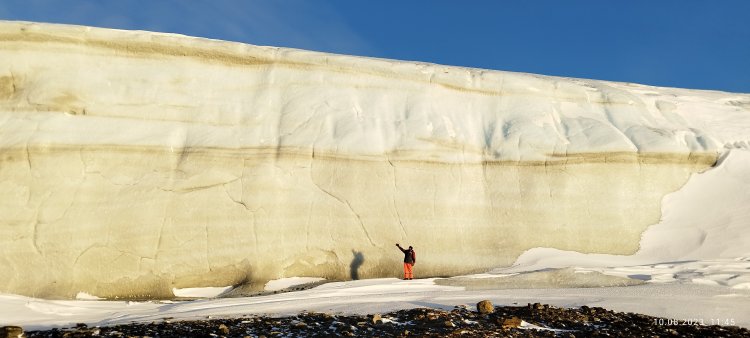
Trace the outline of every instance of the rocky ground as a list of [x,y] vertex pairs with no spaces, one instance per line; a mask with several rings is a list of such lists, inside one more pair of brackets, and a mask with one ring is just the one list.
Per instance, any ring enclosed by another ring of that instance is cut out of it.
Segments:
[[159,322],[100,327],[91,327],[81,324],[73,328],[26,332],[25,337],[270,337],[333,337],[337,336],[400,337],[619,337],[750,337],[750,330],[733,326],[703,325],[631,313],[615,312],[595,307],[583,307],[574,309],[560,308],[539,304],[520,306],[495,307],[483,301],[478,304],[476,312],[460,305],[450,311],[421,308],[365,316],[318,313],[303,313],[296,316],[282,318],[252,315],[233,319],[211,319],[191,321],[172,321],[168,319]]

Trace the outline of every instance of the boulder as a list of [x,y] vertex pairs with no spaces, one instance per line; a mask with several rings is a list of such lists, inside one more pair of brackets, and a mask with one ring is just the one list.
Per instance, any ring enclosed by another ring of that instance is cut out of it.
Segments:
[[24,336],[24,332],[22,328],[23,327],[15,326],[3,326],[5,327],[0,327],[0,338],[19,338]]
[[486,314],[493,313],[494,311],[494,306],[492,302],[488,300],[483,300],[478,303],[477,304],[477,311],[482,314]]

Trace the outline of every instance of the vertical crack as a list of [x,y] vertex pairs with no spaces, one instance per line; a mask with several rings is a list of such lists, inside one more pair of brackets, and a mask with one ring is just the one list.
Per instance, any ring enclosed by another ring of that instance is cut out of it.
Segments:
[[[258,257],[259,244],[257,226],[257,218],[255,213],[252,213],[253,219],[253,230],[255,246],[254,245],[255,252],[255,256]],[[260,208],[259,211],[264,211],[264,209]]]
[[398,204],[396,202],[396,196],[398,189],[396,178],[396,169],[390,158],[386,157],[387,162],[391,166],[392,170],[393,184],[392,202],[395,213],[402,232],[404,236],[404,238],[408,237],[398,208]]
[[159,232],[159,236],[156,249],[154,255],[153,259],[157,261],[163,242],[163,235],[166,222],[167,218],[166,215],[167,215],[166,211],[167,211],[165,206],[165,212],[162,220],[161,225]]
[[435,174],[432,174],[433,188],[432,206],[432,210],[433,220],[436,216],[436,210],[437,190],[437,181],[435,177]]
[[31,174],[32,168],[30,157],[31,157],[30,154],[29,145],[27,141],[25,148],[26,156],[26,160],[29,171],[30,175]]
[[310,250],[309,246],[310,234],[310,227],[311,219],[313,208],[313,201],[311,200],[309,204],[307,215],[306,230],[306,251]]
[[35,250],[36,254],[43,256],[43,255],[38,245],[38,227],[39,223],[38,218],[34,220],[33,229],[33,238],[32,243]]
[[[313,162],[311,159],[311,164],[309,174],[310,172],[310,180],[317,189],[329,196],[340,203],[347,206],[349,210],[356,218],[365,235],[372,246],[376,246],[372,239],[363,222],[359,214],[354,210],[349,202],[334,195],[328,191],[324,189],[319,185],[315,181],[312,173],[313,171]],[[314,150],[313,148],[312,158],[314,158]]]
[[357,214],[351,206],[351,204],[347,201],[345,201],[345,203],[351,212],[354,214],[358,221],[360,225],[368,240],[372,246],[376,246],[372,240],[372,239],[363,222],[359,214]]
[[212,271],[210,264],[209,253],[209,237],[208,222],[204,223],[205,239],[205,250],[206,264],[208,272]]

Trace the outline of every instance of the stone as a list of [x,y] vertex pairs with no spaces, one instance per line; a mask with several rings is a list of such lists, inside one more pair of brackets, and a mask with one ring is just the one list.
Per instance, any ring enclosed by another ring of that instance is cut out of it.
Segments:
[[483,300],[477,303],[477,311],[482,314],[489,314],[494,312],[495,311],[494,306],[491,301],[487,300]]
[[24,336],[24,332],[22,327],[16,326],[2,326],[4,327],[0,327],[0,338],[19,338]]
[[507,319],[503,320],[502,326],[504,329],[517,328],[521,326],[522,322],[523,321],[519,318],[518,317],[514,317]]
[[373,325],[375,325],[382,324],[383,322],[382,318],[380,314],[374,314],[372,317],[371,321]]
[[218,328],[219,332],[220,332],[224,335],[228,335],[230,332],[229,328],[224,324],[220,324]]
[[457,326],[451,321],[449,320],[444,322],[444,326],[447,328],[453,328]]

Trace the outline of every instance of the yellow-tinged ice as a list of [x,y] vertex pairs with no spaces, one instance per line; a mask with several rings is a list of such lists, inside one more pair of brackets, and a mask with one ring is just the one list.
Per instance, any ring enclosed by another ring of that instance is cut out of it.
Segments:
[[[361,278],[398,275],[400,256],[393,243],[413,245],[419,254],[416,272],[419,277],[463,274],[510,264],[526,249],[542,246],[587,252],[626,254],[636,252],[642,231],[660,219],[660,198],[683,185],[691,174],[711,166],[724,146],[747,147],[750,118],[750,95],[665,88],[354,57],[199,39],[175,35],[32,23],[0,22],[0,272],[0,291],[44,297],[74,297],[79,291],[102,297],[169,297],[173,288],[246,284],[261,286],[268,280],[299,275],[345,280],[356,274]],[[351,264],[359,256],[362,265]]]

